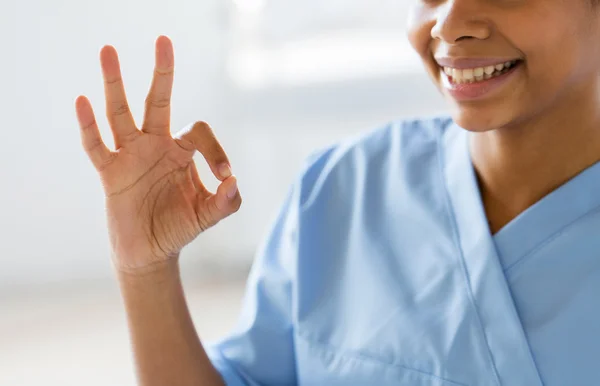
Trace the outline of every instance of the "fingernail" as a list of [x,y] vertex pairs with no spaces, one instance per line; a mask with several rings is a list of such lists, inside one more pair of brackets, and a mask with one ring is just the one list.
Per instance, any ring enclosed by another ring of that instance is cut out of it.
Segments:
[[224,163],[225,164],[221,164],[218,169],[220,175],[224,180],[232,175],[232,172],[230,167],[228,164]]
[[229,199],[233,199],[236,195],[238,189],[237,186],[237,182],[235,181],[234,180],[232,186],[229,187],[226,193],[226,194]]

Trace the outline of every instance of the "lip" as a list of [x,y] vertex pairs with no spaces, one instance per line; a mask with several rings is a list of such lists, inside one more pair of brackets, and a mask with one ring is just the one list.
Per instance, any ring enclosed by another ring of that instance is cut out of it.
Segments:
[[448,67],[458,69],[468,69],[472,68],[485,67],[512,61],[519,60],[519,58],[510,57],[478,58],[456,57],[435,57],[434,59],[440,67]]
[[519,62],[506,73],[490,79],[472,83],[455,84],[450,81],[450,77],[440,68],[441,83],[445,90],[457,101],[472,101],[484,98],[497,91],[501,88],[506,85],[522,71],[523,63]]

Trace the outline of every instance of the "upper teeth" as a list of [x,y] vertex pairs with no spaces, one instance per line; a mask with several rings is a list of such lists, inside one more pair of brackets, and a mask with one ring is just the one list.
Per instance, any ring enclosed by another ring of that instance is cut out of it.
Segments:
[[489,66],[466,69],[459,69],[448,67],[443,67],[443,71],[449,76],[456,82],[477,80],[488,79],[496,72],[501,72],[505,70],[510,68],[516,64],[517,60],[507,62]]

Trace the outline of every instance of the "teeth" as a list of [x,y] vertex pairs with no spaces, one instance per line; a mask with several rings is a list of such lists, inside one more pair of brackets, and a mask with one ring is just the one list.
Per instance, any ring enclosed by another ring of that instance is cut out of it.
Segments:
[[509,61],[495,65],[484,67],[480,67],[468,69],[458,69],[447,67],[443,67],[443,72],[450,77],[451,77],[453,82],[457,84],[466,83],[471,83],[475,81],[479,81],[486,80],[506,72],[510,68],[515,65],[517,61]]
[[458,69],[452,69],[452,78],[458,83],[460,83],[462,81],[463,77],[463,71]]

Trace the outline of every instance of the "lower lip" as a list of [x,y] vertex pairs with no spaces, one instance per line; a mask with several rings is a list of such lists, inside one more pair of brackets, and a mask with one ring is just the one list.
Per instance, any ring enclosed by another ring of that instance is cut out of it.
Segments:
[[486,97],[506,84],[515,76],[522,65],[522,62],[519,62],[510,69],[510,70],[503,74],[489,79],[472,83],[455,84],[451,82],[450,78],[442,69],[441,73],[443,86],[454,99],[458,101],[468,101],[480,99]]

